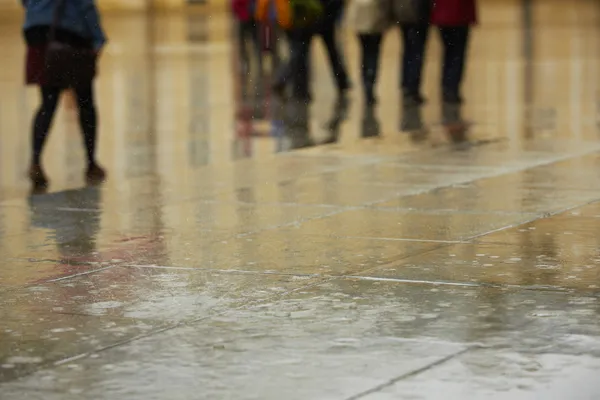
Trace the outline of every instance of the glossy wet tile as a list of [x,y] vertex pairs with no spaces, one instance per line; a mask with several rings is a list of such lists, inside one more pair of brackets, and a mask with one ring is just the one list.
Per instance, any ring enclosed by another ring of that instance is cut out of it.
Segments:
[[[461,351],[461,346],[439,343],[418,343],[391,338],[356,338],[320,331],[302,332],[297,323],[285,323],[281,330],[269,332],[255,328],[242,316],[242,322],[234,322],[228,318],[221,318],[198,329],[182,329],[148,340],[142,340],[125,348],[98,354],[96,358],[72,363],[70,368],[60,367],[54,372],[37,373],[38,380],[31,392],[20,382],[7,386],[4,393],[11,399],[22,389],[28,394],[42,393],[50,398],[70,399],[84,393],[98,399],[107,399],[116,396],[156,399],[166,396],[182,400],[201,393],[200,398],[223,398],[276,399],[283,391],[291,399],[320,398],[347,398],[358,392]],[[161,363],[153,363],[151,355],[159,348]],[[125,382],[140,379],[146,383],[132,388]],[[361,357],[352,356],[359,345],[364,352]],[[226,383],[219,380],[222,375],[232,376]],[[196,377],[188,384],[182,385],[190,375]],[[305,343],[300,347],[295,345],[300,339]],[[306,334],[319,339],[312,341]],[[271,346],[274,340],[279,344],[275,347]],[[109,362],[110,368],[101,365]],[[127,362],[126,357],[136,361]]]
[[184,267],[188,268],[259,273],[314,275],[339,275],[359,271],[431,250],[440,247],[439,243],[401,241],[393,243],[385,240],[370,240],[362,238],[349,238],[307,234],[295,229],[269,231],[209,242],[195,241],[189,238],[173,241],[160,252],[141,252],[128,260],[136,265],[156,265],[166,267]]
[[445,398],[454,400],[468,397],[495,400],[527,400],[540,397],[550,400],[559,400],[567,398],[577,400],[595,399],[600,395],[600,389],[595,381],[600,365],[600,360],[594,357],[547,354],[522,354],[504,351],[482,350],[462,354],[443,364],[430,369],[418,375],[407,378],[361,398],[368,400],[389,400],[398,399],[433,400],[439,398],[439,394],[443,392]]
[[364,271],[360,275],[376,279],[380,278],[417,283],[422,282],[429,282],[442,285],[482,286],[493,285],[529,289],[588,292],[595,295],[600,288],[600,251],[597,246],[590,243],[566,244],[551,239],[531,245],[526,243],[509,245],[497,244],[459,244],[446,246],[415,256],[411,256],[393,264]]
[[523,246],[543,246],[544,243],[559,243],[563,246],[571,246],[576,248],[580,245],[587,246],[588,251],[595,248],[599,242],[598,235],[600,231],[600,226],[595,219],[569,215],[570,211],[563,214],[536,220],[520,226],[513,227],[496,232],[477,238],[477,241],[484,243],[492,243],[515,244]]
[[456,167],[438,166],[404,165],[396,163],[382,162],[374,164],[349,168],[338,171],[325,173],[321,176],[328,182],[337,183],[374,184],[396,186],[410,186],[417,187],[421,186],[430,187],[436,187],[471,181],[495,174],[498,169],[493,167],[480,167],[472,166]]
[[[25,288],[0,292],[4,306],[0,313],[2,324],[0,335],[4,336],[0,346],[0,381],[9,380],[34,368],[97,350],[163,327],[205,318],[212,314],[271,297],[279,296],[290,290],[311,283],[311,277],[289,275],[219,274],[198,270],[184,270],[155,268],[113,267],[94,273]],[[20,358],[28,360],[19,362]]]
[[[450,288],[431,285],[409,285],[390,282],[374,282],[355,279],[340,279],[303,289],[286,297],[247,308],[231,311],[214,318],[122,345],[4,385],[5,391],[13,397],[21,391],[29,390],[55,398],[69,398],[85,393],[101,399],[119,396],[159,398],[171,392],[183,399],[200,389],[206,398],[279,398],[283,391],[293,398],[350,398],[398,379],[440,368],[478,350],[482,346],[499,346],[506,350],[491,352],[481,359],[481,370],[462,370],[461,381],[476,380],[480,372],[489,375],[493,386],[501,383],[494,369],[502,372],[505,365],[489,365],[490,361],[526,348],[529,354],[550,349],[562,355],[513,356],[523,360],[528,358],[576,361],[573,354],[585,350],[589,354],[598,354],[600,327],[595,316],[598,312],[598,298],[557,293],[468,288]],[[575,333],[581,338],[575,346],[567,344]],[[531,375],[520,375],[515,368],[518,380]],[[589,365],[587,358],[579,366]],[[181,385],[191,377],[190,385]]]
[[[349,399],[366,394],[402,397],[437,395],[518,399],[521,395],[549,398],[568,385],[584,388],[596,363],[588,357],[600,355],[598,289],[598,152],[600,8],[595,0],[548,0],[533,2],[527,15],[526,2],[480,0],[481,22],[471,36],[461,107],[440,104],[439,77],[443,54],[439,35],[432,33],[428,44],[422,91],[428,102],[421,107],[402,107],[397,70],[402,44],[397,29],[383,43],[375,107],[365,107],[362,100],[359,41],[345,27],[340,39],[354,89],[341,101],[336,94],[326,56],[317,40],[311,55],[313,102],[278,101],[269,90],[273,70],[267,61],[262,77],[253,63],[240,75],[236,29],[229,13],[212,3],[163,14],[151,6],[145,13],[103,16],[111,42],[102,55],[95,89],[100,122],[98,156],[110,179],[99,187],[84,187],[85,156],[79,135],[76,100],[65,92],[42,160],[51,180],[49,193],[32,196],[26,176],[29,157],[31,118],[39,103],[36,91],[22,86],[24,48],[20,16],[0,12],[0,45],[0,176],[0,397],[10,399],[187,399]],[[386,392],[381,385],[424,377],[419,393],[407,388]],[[449,375],[426,375],[451,365]],[[285,50],[284,37],[274,42]]]
[[56,257],[57,261],[52,260],[54,255],[50,253],[43,254],[48,258],[34,259],[4,259],[0,271],[0,286],[7,287],[16,287],[28,285],[34,285],[53,280],[61,279],[65,279],[72,276],[89,273],[108,266],[100,263],[79,263],[69,262],[60,257]]
[[505,187],[534,188],[545,188],[558,191],[567,190],[588,190],[597,192],[600,187],[600,175],[597,171],[598,157],[595,153],[587,156],[579,157],[565,161],[560,161],[552,164],[540,166],[524,170],[517,173],[504,175],[480,181],[476,184],[482,188]]
[[500,185],[487,184],[482,187],[475,184],[471,185],[442,188],[426,193],[409,196],[400,196],[393,200],[376,205],[385,209],[386,207],[419,210],[447,210],[452,211],[526,213],[541,215],[557,212],[598,199],[600,194],[594,191],[576,190],[557,190],[553,188],[530,188],[514,187],[506,184]]
[[399,186],[372,185],[368,183],[350,182],[341,182],[329,179],[325,175],[314,178],[307,178],[282,182],[276,185],[258,185],[217,196],[216,201],[240,201],[248,203],[269,203],[273,204],[284,203],[347,206],[361,206],[365,204],[380,202],[398,195],[418,192],[428,188],[424,186],[410,185]]
[[600,218],[600,201],[572,209],[562,215],[563,217],[571,216],[575,217],[592,218]]
[[325,234],[333,236],[387,239],[391,241],[398,240],[456,241],[464,241],[489,232],[527,222],[535,218],[533,215],[521,214],[506,215],[479,213],[480,214],[441,213],[418,211],[371,209],[360,209],[347,211],[326,217],[305,222],[300,225],[300,231],[307,234]]

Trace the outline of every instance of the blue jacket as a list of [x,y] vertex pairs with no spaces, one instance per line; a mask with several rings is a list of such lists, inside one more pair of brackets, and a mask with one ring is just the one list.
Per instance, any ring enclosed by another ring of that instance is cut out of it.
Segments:
[[[92,41],[95,49],[100,49],[106,43],[106,37],[103,31],[99,14],[95,4],[94,0],[65,0],[64,11],[58,25],[62,29],[69,31]],[[24,30],[37,26],[50,26],[53,22],[55,5],[58,0],[21,0],[26,12],[24,26]]]

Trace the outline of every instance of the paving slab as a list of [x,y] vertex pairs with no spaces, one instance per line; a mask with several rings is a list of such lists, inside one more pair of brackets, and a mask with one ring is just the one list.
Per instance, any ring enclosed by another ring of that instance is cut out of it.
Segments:
[[574,291],[595,295],[600,292],[600,259],[597,254],[597,245],[589,242],[580,242],[575,245],[564,244],[551,241],[546,241],[539,243],[506,245],[502,244],[476,243],[454,244],[445,246],[417,255],[407,257],[398,262],[393,262],[385,266],[362,271],[359,275],[371,277],[414,282],[435,282],[449,285],[518,287],[535,290]]
[[311,277],[289,275],[219,274],[197,270],[183,270],[152,268],[127,268],[113,267],[94,273],[34,286],[0,292],[3,307],[0,313],[0,365],[0,381],[9,380],[42,366],[46,366],[131,339],[137,336],[181,323],[203,319],[212,314],[278,295],[311,282]]
[[486,185],[482,187],[474,185],[463,187],[448,187],[410,196],[401,196],[386,202],[378,203],[376,207],[387,208],[400,208],[416,210],[435,210],[489,212],[526,213],[541,215],[558,212],[599,199],[600,192],[585,190],[557,190],[552,187],[542,188],[523,188],[518,186],[504,185]]
[[157,251],[141,253],[127,260],[134,265],[145,266],[181,267],[214,270],[242,271],[260,273],[325,275],[341,275],[395,261],[437,248],[441,244],[433,242],[400,241],[391,245],[389,241],[373,239],[334,237],[326,235],[307,235],[296,229],[280,229],[252,234],[211,242],[204,242],[184,237]]
[[[555,371],[569,364],[581,368],[583,381],[590,382],[589,368],[597,368],[597,363],[590,364],[591,354],[600,354],[600,325],[597,318],[591,318],[598,309],[598,299],[561,293],[408,284],[351,279],[335,279],[316,285],[306,286],[283,297],[268,299],[253,306],[230,310],[201,321],[98,352],[2,385],[3,392],[8,400],[20,394],[50,398],[75,398],[84,394],[99,399],[119,397],[157,399],[167,396],[177,398],[238,398],[251,399],[304,398],[347,399],[387,385],[402,377],[421,376],[484,349],[476,370],[464,369],[459,382],[476,378],[480,370],[489,381],[488,389],[533,381],[532,376],[539,364],[558,360]],[[512,360],[517,362],[509,377],[503,372]],[[545,393],[546,387],[531,385],[529,391]],[[530,356],[511,357],[526,350]],[[500,364],[496,361],[505,355],[511,356]],[[422,395],[434,392],[423,390]],[[576,376],[568,370],[567,376]]]
[[317,233],[338,236],[402,240],[463,241],[498,230],[525,223],[532,220],[536,216],[524,214],[502,215],[491,213],[439,213],[423,211],[371,209],[363,209],[346,211],[326,217],[307,221],[302,223],[299,229],[305,233]]
[[600,358],[585,356],[576,356],[553,354],[526,354],[503,351],[481,350],[460,355],[445,363],[418,374],[400,380],[396,383],[375,392],[354,398],[366,400],[391,400],[395,399],[428,400],[439,399],[443,393],[443,398],[450,400],[468,398],[498,400],[529,400],[536,399],[559,400],[567,399],[580,400],[592,400],[600,397],[600,386],[597,382],[597,377],[600,372]]

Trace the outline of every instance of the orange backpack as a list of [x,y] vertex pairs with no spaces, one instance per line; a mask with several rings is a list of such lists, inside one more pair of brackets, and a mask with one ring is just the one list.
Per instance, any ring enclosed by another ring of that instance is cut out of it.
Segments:
[[289,29],[293,27],[292,20],[292,12],[289,0],[257,0],[255,15],[256,20],[265,23],[269,22],[271,7],[274,6],[275,10],[276,18],[278,25],[285,29]]

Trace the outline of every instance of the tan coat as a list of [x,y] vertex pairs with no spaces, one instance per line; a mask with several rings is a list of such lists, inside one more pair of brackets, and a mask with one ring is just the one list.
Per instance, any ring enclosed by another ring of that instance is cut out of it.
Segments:
[[370,34],[383,33],[390,25],[389,17],[391,4],[389,0],[349,0],[348,10],[347,13],[349,26],[359,34]]

